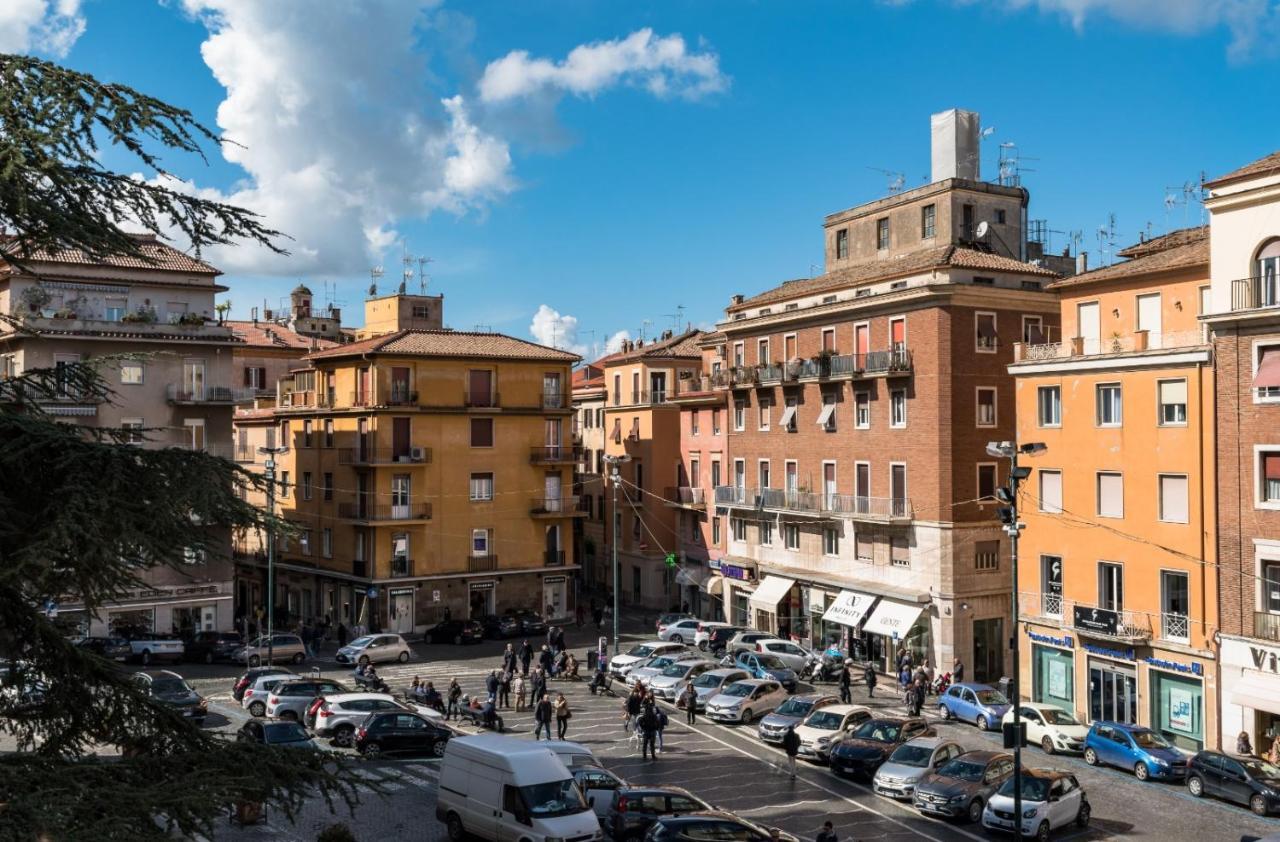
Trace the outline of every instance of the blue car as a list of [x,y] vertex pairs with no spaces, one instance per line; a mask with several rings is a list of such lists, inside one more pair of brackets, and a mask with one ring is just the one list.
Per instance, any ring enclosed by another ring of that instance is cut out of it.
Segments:
[[735,658],[734,665],[750,673],[753,678],[777,680],[789,692],[795,692],[798,680],[796,672],[788,667],[778,658],[771,654],[751,652],[739,652]]
[[1141,782],[1152,778],[1166,780],[1182,780],[1187,776],[1189,757],[1173,746],[1160,734],[1148,728],[1122,723],[1099,721],[1093,723],[1085,739],[1084,760],[1094,766],[1103,764],[1131,770]]
[[1006,698],[996,689],[988,685],[973,683],[954,684],[939,698],[938,713],[945,720],[955,719],[976,724],[982,730],[998,729],[1005,714],[1011,706]]

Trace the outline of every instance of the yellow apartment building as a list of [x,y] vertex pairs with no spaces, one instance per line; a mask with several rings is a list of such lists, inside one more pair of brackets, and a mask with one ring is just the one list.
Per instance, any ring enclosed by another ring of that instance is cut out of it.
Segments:
[[1217,675],[1214,638],[1218,628],[1215,528],[1214,378],[1211,345],[1197,317],[1208,304],[1209,254],[1207,228],[1181,230],[1118,252],[1127,260],[1051,284],[1061,295],[1062,335],[1044,343],[1019,345],[1010,369],[1016,378],[1018,442],[1044,442],[1047,451],[1024,461],[1035,470],[1023,486],[1019,518],[1027,525],[1018,548],[1022,687],[1031,700],[1059,705],[1085,721],[1110,720],[1150,726],[1184,749],[1195,750],[1217,746]]

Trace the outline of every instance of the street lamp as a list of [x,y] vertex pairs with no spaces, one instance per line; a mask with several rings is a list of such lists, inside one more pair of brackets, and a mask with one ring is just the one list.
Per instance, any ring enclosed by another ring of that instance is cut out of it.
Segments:
[[274,600],[274,569],[276,546],[274,529],[271,525],[275,515],[275,475],[276,463],[274,457],[286,453],[290,449],[286,446],[276,447],[257,447],[258,452],[267,456],[264,466],[264,474],[267,480],[267,506],[269,515],[267,536],[268,542],[267,585],[267,664],[273,664]]
[[1036,442],[1019,445],[1013,441],[988,442],[985,450],[989,456],[1010,459],[1010,471],[1008,485],[997,489],[997,498],[1004,505],[997,508],[997,513],[1011,539],[1012,589],[1012,649],[1014,665],[1011,688],[1013,718],[1012,729],[1002,728],[1005,748],[1012,746],[1014,753],[1014,826],[1020,829],[1022,820],[1022,800],[1021,789],[1022,775],[1021,752],[1024,736],[1020,715],[1020,636],[1018,632],[1019,605],[1018,578],[1018,543],[1020,531],[1026,526],[1018,521],[1018,490],[1020,483],[1030,476],[1031,468],[1017,465],[1019,455],[1035,456],[1048,450],[1044,443]]
[[621,477],[618,466],[631,461],[631,457],[625,454],[615,456],[609,455],[604,456],[605,462],[611,466],[612,501],[613,517],[610,527],[612,550],[613,574],[613,647],[615,656],[620,654],[619,633],[619,610],[620,572],[618,555],[619,525],[617,495]]

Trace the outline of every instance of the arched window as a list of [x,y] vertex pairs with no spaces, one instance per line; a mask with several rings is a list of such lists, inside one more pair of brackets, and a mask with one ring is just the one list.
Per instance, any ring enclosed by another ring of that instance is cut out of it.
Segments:
[[1280,304],[1280,239],[1275,239],[1264,245],[1259,252],[1256,262],[1255,275],[1258,284],[1257,307],[1270,307]]

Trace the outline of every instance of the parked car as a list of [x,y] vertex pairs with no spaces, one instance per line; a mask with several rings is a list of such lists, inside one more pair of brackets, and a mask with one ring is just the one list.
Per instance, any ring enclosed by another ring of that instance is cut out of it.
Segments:
[[975,823],[981,820],[986,803],[1013,773],[1014,763],[1012,755],[1001,752],[981,750],[968,752],[950,760],[934,771],[923,776],[916,786],[912,802],[914,807],[921,813],[948,818],[960,818]]
[[669,665],[659,674],[649,679],[648,686],[656,697],[670,701],[676,701],[683,692],[687,684],[706,672],[715,668],[715,663],[710,660],[686,658]]
[[703,621],[699,623],[695,635],[694,642],[698,649],[705,651],[709,651],[709,644],[713,632],[717,630],[730,630],[735,634],[739,629],[728,623],[716,621]]
[[260,666],[247,669],[236,681],[233,687],[233,697],[238,703],[243,700],[246,691],[261,675],[280,674],[287,676],[294,676],[292,672],[286,668],[274,666]]
[[657,637],[662,640],[691,644],[696,642],[696,637],[701,621],[692,617],[684,617],[665,625],[659,625]]
[[[1038,744],[1047,755],[1061,752],[1082,753],[1084,748],[1084,741],[1089,728],[1081,723],[1069,712],[1054,705],[1039,703],[1022,703],[1019,707],[1019,714],[1026,727],[1027,744]],[[1014,714],[1012,707],[1003,717],[1003,722],[1012,723]]]
[[376,634],[359,637],[339,649],[334,657],[337,662],[343,664],[358,664],[379,663],[395,661],[406,663],[413,655],[412,649],[400,634]]
[[1152,779],[1182,780],[1186,777],[1189,757],[1171,744],[1160,734],[1148,728],[1124,723],[1094,721],[1085,739],[1084,758],[1087,763],[1094,766],[1103,764],[1131,770],[1140,782]]
[[242,707],[254,717],[265,717],[270,692],[280,684],[286,681],[301,678],[293,673],[277,673],[264,673],[257,676],[245,690],[241,701]]
[[736,682],[726,687],[717,695],[707,700],[705,708],[707,717],[715,721],[734,722],[748,725],[756,718],[774,710],[785,701],[788,695],[780,683],[774,680],[752,678]]
[[602,767],[596,766],[582,766],[570,769],[579,789],[601,821],[605,820],[611,808],[614,792],[627,787],[625,781]]
[[664,641],[650,641],[632,646],[627,652],[612,657],[609,662],[609,670],[616,675],[625,677],[630,670],[642,661],[646,661],[656,656],[688,651],[683,644]]
[[813,655],[811,651],[792,642],[779,639],[766,639],[757,641],[756,648],[757,652],[775,657],[791,669],[797,672],[804,668]]
[[235,652],[244,645],[244,636],[237,632],[203,631],[196,633],[184,641],[185,660],[210,664],[221,661],[230,661]]
[[707,632],[706,647],[701,647],[718,657],[727,651],[729,642],[738,634],[745,629],[741,627],[729,625],[712,626],[712,628]]
[[315,750],[319,748],[309,733],[298,722],[288,721],[269,721],[249,720],[236,732],[238,741],[283,747]]
[[521,624],[519,618],[512,614],[486,615],[479,618],[485,637],[491,639],[503,639],[515,637],[521,634]]
[[565,767],[571,770],[578,767],[595,766],[601,765],[590,748],[580,742],[567,740],[545,740],[537,742],[538,746],[549,750],[558,757]]
[[155,660],[169,660],[175,663],[181,662],[184,656],[185,648],[183,641],[176,636],[142,632],[132,634],[127,638],[131,649],[130,659],[147,666]]
[[76,641],[75,645],[80,648],[91,652],[109,660],[124,661],[128,660],[132,654],[132,648],[129,641],[120,637],[85,637]]
[[732,668],[715,668],[704,673],[693,682],[698,710],[705,710],[707,702],[731,684],[751,677],[743,670]]
[[1010,708],[1008,700],[996,689],[986,684],[964,683],[953,685],[939,697],[938,713],[945,720],[955,719],[976,724],[982,731],[996,728]]
[[1074,775],[1061,771],[1042,769],[1024,769],[1020,777],[1022,818],[1016,819],[1014,808],[1014,779],[1010,776],[988,801],[981,818],[984,829],[1010,832],[1017,828],[1022,838],[1034,838],[1041,842],[1047,842],[1052,831],[1073,824],[1082,829],[1088,827],[1091,815],[1091,808],[1086,795]]
[[302,721],[311,703],[317,696],[329,693],[347,693],[349,689],[334,680],[308,678],[296,680],[282,681],[271,689],[267,697],[266,716],[273,718],[286,719],[298,722]]
[[134,674],[133,679],[141,691],[153,700],[178,711],[184,717],[200,722],[204,720],[207,714],[207,703],[179,674],[166,670],[145,670]]
[[522,609],[514,612],[514,616],[519,620],[521,629],[520,633],[523,635],[544,634],[547,630],[548,626],[545,618],[533,611],[528,609]]
[[687,789],[671,786],[652,786],[648,787],[625,787],[615,791],[607,813],[601,822],[614,842],[623,842],[642,837],[657,819],[664,816],[678,816],[714,809]]
[[371,713],[391,711],[408,711],[407,707],[389,694],[354,692],[325,694],[320,703],[307,711],[305,724],[319,737],[331,739],[336,746],[348,747],[353,744],[356,731]]
[[898,746],[918,736],[935,735],[934,731],[925,719],[921,717],[877,716],[865,721],[832,747],[830,753],[831,770],[837,774],[870,779],[878,768],[893,752]]
[[912,799],[916,785],[925,775],[966,752],[960,744],[937,736],[921,736],[913,739],[899,746],[880,767],[873,776],[872,787],[876,794],[895,799]]
[[1280,812],[1280,767],[1257,757],[1233,757],[1217,752],[1204,750],[1196,754],[1189,763],[1187,777],[1187,788],[1192,795],[1198,797],[1208,795],[1247,806],[1257,815],[1265,816],[1272,812]]
[[815,710],[837,704],[839,700],[837,696],[820,694],[790,696],[782,705],[761,719],[758,728],[758,737],[764,742],[775,745],[780,744],[787,730],[791,727],[797,725]]
[[688,652],[682,646],[681,650],[662,654],[656,654],[646,661],[634,664],[627,672],[625,678],[625,683],[629,688],[641,683],[647,687],[650,680],[659,675],[669,666],[685,660],[701,660],[701,656]]
[[370,713],[356,731],[354,747],[363,756],[370,759],[383,755],[428,755],[438,757],[443,756],[448,741],[454,732],[442,724],[437,724],[426,717],[409,711],[382,711]]
[[484,628],[479,622],[472,620],[446,620],[432,627],[424,633],[424,639],[433,644],[447,644],[460,645],[481,642],[484,638]]
[[668,612],[660,615],[655,624],[655,632],[660,633],[663,628],[683,619],[694,619],[691,614],[684,612]]
[[233,661],[252,667],[267,663],[284,662],[301,665],[307,656],[306,648],[298,634],[276,633],[268,637],[264,635],[249,642],[235,651],[232,656]]
[[753,652],[739,652],[734,659],[734,665],[746,671],[756,678],[766,678],[775,680],[782,684],[789,692],[794,692],[798,685],[798,677],[796,671],[790,668],[775,656]]
[[776,639],[776,635],[770,632],[766,632],[750,629],[745,629],[739,631],[731,637],[726,646],[726,652],[732,654],[745,651],[754,651],[759,640]]
[[863,706],[839,704],[828,706],[812,712],[796,727],[796,734],[800,739],[799,756],[805,759],[822,763],[829,762],[832,743],[837,743],[849,732],[855,729],[873,716],[872,710]]
[[676,842],[680,840],[732,840],[736,842],[767,842],[771,839],[783,840],[783,842],[799,842],[795,836],[776,830],[776,837],[771,836],[771,830],[730,813],[718,811],[704,811],[680,816],[666,816],[656,819],[644,836],[647,842]]

